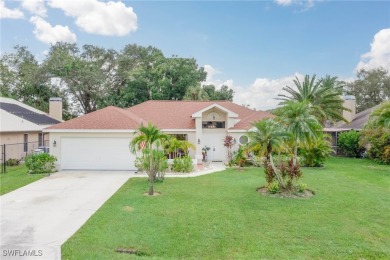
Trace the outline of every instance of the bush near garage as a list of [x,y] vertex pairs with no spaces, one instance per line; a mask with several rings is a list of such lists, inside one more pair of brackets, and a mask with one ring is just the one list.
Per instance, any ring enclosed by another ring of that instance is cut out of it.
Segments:
[[57,160],[57,158],[47,153],[42,153],[38,154],[34,154],[29,156],[25,158],[25,164],[28,169],[28,173],[30,174],[34,174],[53,173],[55,170],[55,166],[54,164]]

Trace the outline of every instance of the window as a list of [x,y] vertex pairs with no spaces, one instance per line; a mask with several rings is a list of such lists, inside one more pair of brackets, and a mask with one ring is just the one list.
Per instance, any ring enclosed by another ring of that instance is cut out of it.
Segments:
[[188,140],[188,135],[186,134],[173,134],[172,136],[176,138],[178,140],[186,140],[184,141]]
[[27,152],[28,150],[28,134],[24,134],[24,152]]
[[249,140],[247,136],[243,135],[241,137],[240,135],[239,142],[242,146],[243,145],[247,144]]
[[[168,159],[173,159],[178,157],[180,158],[184,156],[188,153],[188,151],[184,151],[183,148],[179,147],[181,148],[177,148],[173,150],[172,149],[170,153],[166,154]],[[187,141],[188,139],[188,135],[186,134],[172,134],[170,135],[180,141]]]
[[225,122],[223,121],[203,121],[202,124],[202,128],[207,128],[211,129],[218,128],[225,128]]
[[38,133],[38,147],[44,146],[43,137],[43,133]]

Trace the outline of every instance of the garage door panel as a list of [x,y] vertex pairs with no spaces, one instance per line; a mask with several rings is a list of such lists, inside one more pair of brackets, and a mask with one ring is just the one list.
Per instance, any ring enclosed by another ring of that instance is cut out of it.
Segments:
[[73,169],[96,170],[135,170],[134,163],[135,156],[130,152],[129,147],[130,138],[63,138],[61,141],[61,161],[62,169]]

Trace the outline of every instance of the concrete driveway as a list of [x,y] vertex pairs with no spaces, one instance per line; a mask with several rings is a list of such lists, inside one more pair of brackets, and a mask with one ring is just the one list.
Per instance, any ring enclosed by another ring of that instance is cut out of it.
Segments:
[[1,203],[0,220],[1,240],[1,259],[60,259],[60,246],[82,226],[101,205],[115,193],[134,173],[130,172],[90,171],[61,171],[0,197]]

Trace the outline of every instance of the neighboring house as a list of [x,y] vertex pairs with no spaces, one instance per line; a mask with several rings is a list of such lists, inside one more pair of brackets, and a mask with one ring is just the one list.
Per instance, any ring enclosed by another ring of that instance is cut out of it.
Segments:
[[222,140],[229,134],[235,138],[235,149],[240,144],[245,144],[249,139],[244,135],[251,127],[251,122],[274,116],[270,113],[261,111],[255,111],[228,101],[148,101],[127,109],[123,109],[111,106],[47,128],[44,132],[50,133],[50,153],[58,158],[57,169],[87,169],[110,170],[135,170],[134,162],[135,156],[129,151],[129,143],[134,136],[134,132],[138,129],[141,124],[146,125],[150,122],[167,134],[175,135],[179,138],[188,140],[196,146],[196,151],[190,151],[191,158],[202,160],[202,147],[209,146],[208,161],[227,161],[227,150]]
[[[43,133],[42,130],[47,127],[62,122],[62,100],[57,98],[52,98],[49,105],[51,113],[50,115],[44,112],[10,98],[0,97],[0,143],[2,146],[1,152],[2,152],[1,160],[16,159],[20,159],[31,153],[40,147],[44,147],[48,139],[48,135]],[[6,148],[4,152],[4,144]]]
[[337,123],[333,126],[325,127],[323,131],[331,136],[331,144],[335,151],[337,151],[338,143],[338,137],[339,133],[352,130],[361,131],[366,123],[368,122],[370,114],[378,107],[378,105],[360,112],[356,114],[356,100],[354,96],[347,95],[343,97],[344,99],[344,106],[352,111],[343,111],[343,118],[347,119],[348,123],[342,121]]

